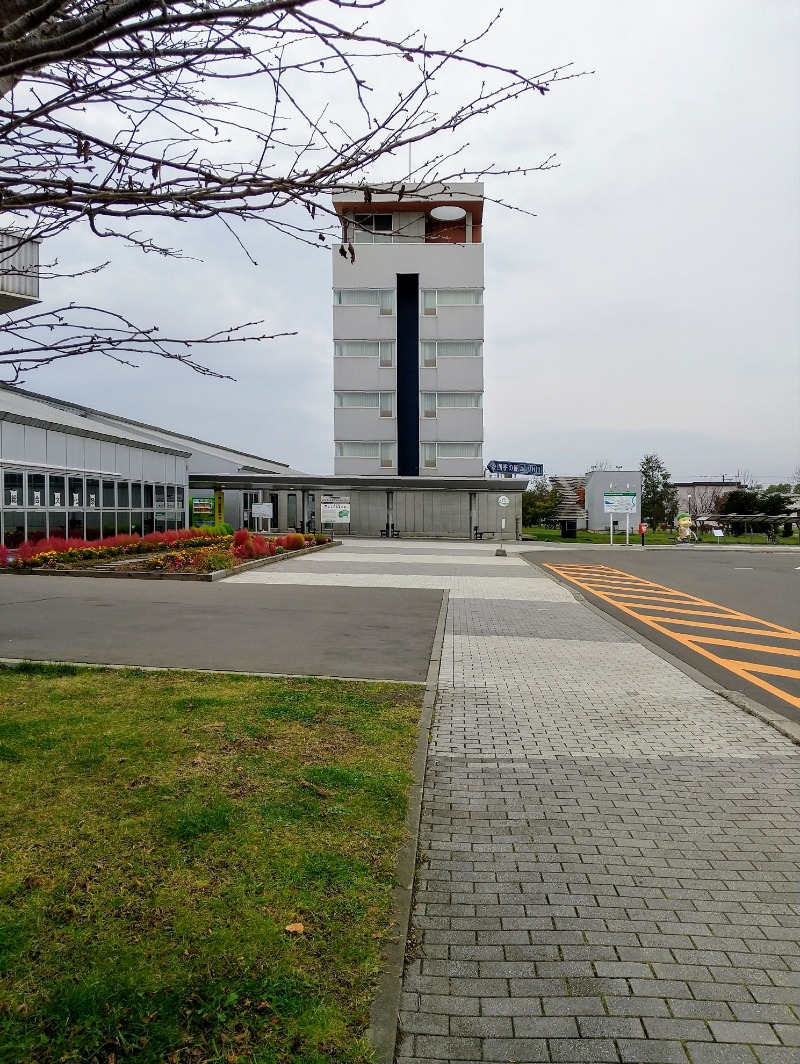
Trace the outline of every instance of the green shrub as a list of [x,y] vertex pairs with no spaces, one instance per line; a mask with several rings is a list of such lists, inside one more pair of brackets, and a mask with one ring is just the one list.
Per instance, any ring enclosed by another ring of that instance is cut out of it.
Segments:
[[204,556],[200,561],[199,567],[205,572],[212,572],[220,570],[226,570],[234,568],[235,561],[233,555],[228,551],[215,551]]

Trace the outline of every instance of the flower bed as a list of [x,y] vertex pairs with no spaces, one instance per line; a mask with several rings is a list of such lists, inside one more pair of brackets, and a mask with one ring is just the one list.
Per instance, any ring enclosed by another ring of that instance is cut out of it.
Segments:
[[229,548],[233,540],[233,529],[227,525],[204,528],[195,528],[150,533],[143,537],[136,535],[120,535],[99,540],[53,537],[25,541],[13,555],[6,550],[0,553],[0,565],[29,569],[109,560],[159,552],[175,548],[206,547],[211,543],[224,549]]
[[136,536],[119,536],[91,543],[80,540],[45,539],[21,545],[15,559],[6,552],[5,561],[0,554],[0,562],[19,571],[61,571],[90,570],[99,562],[114,562],[114,571],[123,574],[146,573],[200,575],[232,570],[247,563],[317,546],[330,542],[328,536],[296,533],[269,538],[243,529],[232,535],[214,530],[191,529],[161,533],[153,533],[143,538]]

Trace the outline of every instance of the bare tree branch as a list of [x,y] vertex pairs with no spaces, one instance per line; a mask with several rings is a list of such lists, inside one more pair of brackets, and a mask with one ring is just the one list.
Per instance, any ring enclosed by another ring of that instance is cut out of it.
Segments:
[[[576,76],[567,65],[533,75],[485,58],[481,51],[499,15],[491,16],[477,33],[452,45],[430,42],[420,30],[396,35],[379,31],[381,9],[398,6],[385,0],[79,0],[0,0],[0,230],[20,232],[22,240],[49,238],[79,224],[95,235],[168,256],[181,253],[146,224],[164,219],[220,221],[241,241],[237,223],[259,220],[281,232],[317,244],[338,236],[339,224],[329,200],[333,191],[360,191],[369,197],[370,175],[381,160],[427,141],[436,146],[405,180],[426,183],[511,173],[526,174],[555,165],[553,159],[509,167],[492,160],[482,169],[458,169],[462,143],[449,136],[446,151],[438,147],[437,134],[456,132],[523,96],[543,97],[555,84]],[[441,109],[439,90],[456,80],[462,92],[457,106]],[[121,349],[109,344],[109,357],[120,357]]]
[[96,307],[73,305],[51,311],[30,312],[21,317],[0,314],[0,324],[6,346],[0,353],[0,368],[7,376],[7,383],[22,384],[26,373],[61,360],[86,355],[100,355],[127,366],[138,368],[139,363],[132,360],[152,356],[181,363],[201,375],[233,380],[231,376],[212,369],[196,360],[194,349],[226,346],[230,344],[258,342],[296,335],[295,331],[270,334],[258,331],[264,321],[248,322],[190,339],[161,336],[158,326],[142,327],[134,324],[122,315]]

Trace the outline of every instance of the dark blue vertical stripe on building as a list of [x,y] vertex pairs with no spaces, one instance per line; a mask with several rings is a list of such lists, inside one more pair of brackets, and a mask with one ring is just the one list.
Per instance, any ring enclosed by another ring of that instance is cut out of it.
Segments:
[[396,414],[398,457],[398,476],[419,476],[419,274],[397,274],[397,340],[396,344],[397,376]]

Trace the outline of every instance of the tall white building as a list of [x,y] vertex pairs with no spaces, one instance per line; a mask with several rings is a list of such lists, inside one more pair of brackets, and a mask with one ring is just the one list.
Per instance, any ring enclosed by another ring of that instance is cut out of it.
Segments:
[[433,184],[373,190],[368,203],[360,192],[335,195],[333,204],[342,221],[344,255],[335,248],[333,263],[334,312],[335,474],[340,475],[483,477],[483,296],[484,274],[482,234],[483,185],[479,183]]

